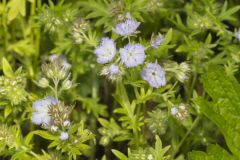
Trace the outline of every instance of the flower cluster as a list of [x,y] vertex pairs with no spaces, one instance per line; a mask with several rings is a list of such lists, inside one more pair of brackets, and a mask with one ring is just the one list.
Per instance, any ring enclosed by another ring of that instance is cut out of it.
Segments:
[[33,109],[34,111],[32,115],[32,122],[37,125],[40,125],[47,129],[52,130],[50,131],[59,133],[59,137],[62,141],[68,139],[68,133],[67,131],[70,125],[69,116],[71,111],[71,107],[64,105],[64,103],[58,100],[59,92],[70,89],[72,86],[72,82],[70,79],[70,72],[71,64],[68,63],[66,59],[63,55],[51,55],[49,58],[49,62],[44,64],[42,67],[42,71],[44,76],[37,83],[40,87],[45,88],[49,88],[52,90],[55,97],[47,97],[43,99],[38,100],[33,103]]
[[41,99],[34,102],[33,105],[33,109],[34,111],[32,115],[32,122],[37,125],[42,125],[44,128],[49,129],[53,132],[60,132],[60,139],[64,140],[68,138],[65,137],[68,137],[66,130],[70,125],[69,117],[70,111],[70,107],[66,106],[62,103],[53,97],[46,97],[45,99]]
[[[115,41],[107,37],[102,38],[99,46],[97,46],[94,52],[97,58],[97,62],[104,65],[103,70],[102,68],[101,75],[107,76],[111,80],[115,80],[119,77],[125,73],[125,68],[131,68],[139,66],[144,64],[146,57],[145,53],[146,47],[140,43],[130,42],[130,36],[135,33],[140,24],[140,23],[133,19],[129,13],[127,13],[126,18],[123,22],[117,24],[113,31],[119,35],[125,37],[129,37],[129,43],[123,47],[117,50]],[[155,63],[148,63],[141,73],[143,79],[147,81],[152,87],[157,88],[165,85],[166,83],[165,73],[159,64]],[[150,45],[157,49],[164,40],[164,36],[158,36],[152,40]]]

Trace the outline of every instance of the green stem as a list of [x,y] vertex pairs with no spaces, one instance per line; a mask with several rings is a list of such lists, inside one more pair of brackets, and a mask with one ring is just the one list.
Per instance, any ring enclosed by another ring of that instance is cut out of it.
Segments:
[[197,76],[198,72],[197,74],[198,70],[197,71],[198,65],[197,67],[198,63],[195,62],[194,67],[194,73],[192,83],[191,83],[187,98],[187,102],[189,102],[191,98],[191,92],[192,94],[197,78]]
[[173,159],[181,147],[184,142],[191,132],[196,126],[198,123],[201,117],[199,116],[197,116],[197,117],[194,121],[191,127],[186,133],[176,148],[171,157],[171,159]]
[[5,55],[6,54],[8,46],[8,33],[7,20],[7,16],[5,12],[6,8],[5,10],[6,6],[6,0],[3,0],[2,4],[4,9],[4,12],[2,14],[2,20],[3,32],[4,46],[3,44],[4,48],[3,46],[4,50]]
[[55,79],[53,80],[54,84],[54,95],[57,100],[58,100],[58,89],[59,79]]

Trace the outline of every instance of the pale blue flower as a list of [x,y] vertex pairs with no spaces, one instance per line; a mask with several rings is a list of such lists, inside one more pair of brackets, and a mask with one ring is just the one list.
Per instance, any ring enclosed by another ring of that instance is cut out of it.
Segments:
[[119,67],[117,65],[113,64],[112,63],[109,67],[109,73],[112,74],[117,75],[119,72]]
[[178,108],[174,107],[172,108],[171,109],[171,113],[172,115],[176,115],[178,112]]
[[236,37],[240,42],[240,28],[236,33]]
[[100,45],[97,47],[96,47],[95,51],[94,51],[97,57],[97,62],[101,64],[104,64],[109,62],[112,61],[116,53],[116,45],[113,40],[106,37],[104,38],[102,38]]
[[159,64],[155,63],[148,63],[146,67],[146,68],[143,69],[141,73],[143,79],[147,81],[152,87],[157,88],[161,87],[162,86],[166,85],[165,71],[162,68]]
[[130,15],[131,14],[127,14],[127,18],[124,22],[120,23],[117,24],[113,30],[113,31],[119,35],[124,36],[128,36],[135,32],[139,26],[140,24],[141,23],[133,19]]
[[67,140],[69,138],[69,134],[66,132],[61,132],[60,137],[61,140]]
[[51,97],[46,97],[45,99],[41,99],[34,102],[33,104],[33,108],[35,112],[33,112],[32,118],[32,122],[37,125],[41,125],[39,124],[45,125],[49,125],[51,122],[51,117],[48,112],[49,112],[49,108],[51,105],[55,105],[57,104],[57,100],[55,98]]
[[157,49],[158,47],[159,49],[159,47],[164,40],[164,37],[162,36],[157,36],[156,38],[151,41],[151,46]]
[[143,63],[145,59],[145,47],[143,45],[139,44],[127,44],[125,47],[120,49],[120,56],[123,63],[126,67],[134,67],[140,64],[144,64]]

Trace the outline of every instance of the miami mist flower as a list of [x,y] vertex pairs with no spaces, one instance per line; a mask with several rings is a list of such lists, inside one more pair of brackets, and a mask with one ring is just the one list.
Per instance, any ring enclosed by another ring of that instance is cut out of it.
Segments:
[[145,59],[145,47],[142,45],[138,43],[136,44],[130,44],[132,43],[128,44],[123,48],[120,48],[120,56],[123,64],[127,67],[134,67],[140,64],[144,64],[143,63]]
[[109,62],[112,61],[116,53],[116,45],[113,40],[106,37],[105,37],[103,38],[102,39],[100,45],[97,47],[96,48],[94,52],[96,54],[97,58],[97,62],[101,64],[104,64]]
[[164,37],[160,35],[158,36],[153,39],[152,38],[151,45],[151,46],[157,49],[158,47],[159,49],[159,47],[164,40]]
[[51,116],[49,114],[49,107],[52,105],[56,105],[58,103],[56,99],[52,97],[46,97],[45,99],[41,99],[36,101],[33,103],[33,107],[34,111],[32,117],[32,122],[37,125],[50,125],[51,121]]
[[122,22],[117,24],[113,30],[116,33],[121,36],[128,36],[132,34],[136,31],[140,24],[141,23],[133,19],[129,13],[128,13],[126,17],[126,20]]
[[155,88],[158,88],[162,86],[166,85],[166,83],[165,72],[159,64],[155,63],[148,63],[146,67],[142,70],[141,74],[143,79],[147,81],[150,85],[151,86]]

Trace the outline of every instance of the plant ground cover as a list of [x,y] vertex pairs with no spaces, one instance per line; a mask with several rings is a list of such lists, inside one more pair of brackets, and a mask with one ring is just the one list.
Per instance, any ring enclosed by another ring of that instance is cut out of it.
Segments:
[[109,160],[240,160],[240,87],[239,83],[240,73],[240,1],[236,0],[0,0],[0,142],[0,159],[9,160]]

